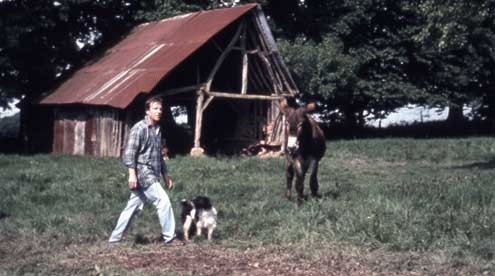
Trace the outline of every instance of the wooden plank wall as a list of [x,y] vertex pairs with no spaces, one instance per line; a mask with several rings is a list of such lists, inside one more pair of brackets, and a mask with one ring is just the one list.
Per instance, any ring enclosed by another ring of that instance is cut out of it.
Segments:
[[55,115],[53,145],[53,152],[58,154],[81,155],[107,156],[120,157],[123,145],[124,127],[122,117],[122,111],[115,109],[95,107],[78,108],[62,107],[55,110]]

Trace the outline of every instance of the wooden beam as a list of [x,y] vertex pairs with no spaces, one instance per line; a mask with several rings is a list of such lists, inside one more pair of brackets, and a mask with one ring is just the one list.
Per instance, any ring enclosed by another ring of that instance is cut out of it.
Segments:
[[254,17],[254,26],[257,32],[249,32],[254,39],[254,41],[258,41],[262,49],[263,50],[258,52],[258,55],[265,65],[266,70],[273,84],[275,92],[278,93],[284,90],[282,81],[270,63],[268,56],[270,56],[272,51],[277,51],[277,48],[267,24],[263,17],[264,17],[261,10],[257,10]]
[[208,98],[204,103],[202,108],[202,112],[206,111],[205,110],[214,98],[214,96],[209,96]]
[[283,61],[281,57],[278,52],[272,52],[272,53],[269,57],[272,62],[278,73],[277,75],[280,75],[280,79],[285,88],[281,88],[283,90],[287,89],[291,94],[294,94],[294,92],[289,82],[288,76],[290,76],[290,74],[285,66],[284,67]]
[[196,111],[195,126],[194,147],[195,148],[200,148],[200,141],[201,133],[202,121],[203,109],[204,93],[200,90],[198,90],[197,106]]
[[215,40],[216,39],[211,39],[211,40],[213,44],[219,51],[221,54],[223,51],[223,50]]
[[[267,90],[272,89],[276,92],[275,83],[272,82],[270,86],[270,81],[265,78],[269,74],[264,74],[260,64],[257,62],[256,58],[251,59],[251,60],[255,67],[253,69],[259,74],[260,78],[262,81]],[[259,40],[259,38],[257,38],[255,33],[253,33],[251,29],[248,29],[248,34],[251,39],[252,43],[257,46],[257,48],[255,52],[260,60],[262,59],[261,55],[266,52],[262,50],[261,51],[259,47],[263,47],[262,43]],[[269,68],[266,68],[266,72],[268,73]]]
[[264,55],[260,53],[259,54],[260,59],[264,62],[266,69],[270,78],[273,83],[275,91],[276,92],[278,93],[282,91],[283,90],[283,86],[282,86],[280,81],[276,73],[273,69],[267,57]]
[[246,52],[249,54],[258,54],[259,50],[258,49],[254,49],[252,50],[247,50]]
[[248,81],[248,56],[246,52],[246,37],[247,33],[246,28],[247,27],[243,28],[243,32],[241,38],[242,58],[242,79],[241,90],[241,94],[245,95],[247,91]]
[[251,59],[253,66],[252,65],[253,71],[255,71],[261,81],[263,87],[264,86],[266,90],[271,90],[275,91],[275,89],[273,83],[270,86],[270,82],[266,77],[267,74],[264,74],[263,72],[262,65],[258,62],[256,58]]
[[229,43],[226,49],[221,54],[209,75],[206,83],[205,90],[208,91],[210,90],[213,79],[218,70],[220,66],[223,62],[232,48],[239,38],[239,35],[241,31],[244,27],[244,22],[243,20],[237,29],[233,37]]
[[222,98],[240,99],[253,100],[279,100],[284,98],[284,96],[280,95],[255,95],[232,93],[223,92],[205,91],[207,95]]
[[[258,54],[259,50],[258,49],[254,49],[252,50],[246,50],[244,51],[248,54]],[[241,47],[239,47],[235,46],[237,47],[232,47],[232,51],[233,50],[243,51],[243,48]]]
[[[279,73],[275,73],[276,78],[279,79],[282,91],[288,90],[292,96],[298,92],[297,86],[291,76],[281,57],[280,56],[274,39],[262,10],[258,9],[253,13],[254,17],[251,17],[254,27],[257,32],[253,35],[258,38],[264,51],[258,54],[268,57],[268,58],[274,65],[276,67],[274,71]],[[251,28],[250,31],[251,34]]]
[[164,92],[160,92],[156,95],[161,96],[169,96],[186,92],[191,91],[196,91],[201,88],[204,84],[196,84],[198,85],[193,85],[175,88],[163,91]]

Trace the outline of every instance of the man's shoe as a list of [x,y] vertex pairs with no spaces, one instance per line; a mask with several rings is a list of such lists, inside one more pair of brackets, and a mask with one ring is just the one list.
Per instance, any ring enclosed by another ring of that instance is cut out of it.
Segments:
[[110,242],[108,243],[108,247],[113,248],[121,246],[121,242],[120,241],[116,241],[114,242]]
[[180,246],[184,245],[184,243],[176,238],[173,238],[172,240],[165,242],[165,245],[168,247],[173,247]]

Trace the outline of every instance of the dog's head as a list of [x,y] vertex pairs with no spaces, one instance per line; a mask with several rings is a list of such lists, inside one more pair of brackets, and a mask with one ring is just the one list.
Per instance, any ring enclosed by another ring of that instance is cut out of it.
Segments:
[[209,198],[205,196],[196,196],[192,201],[193,204],[196,209],[201,209],[208,210],[212,208],[212,206],[211,202]]

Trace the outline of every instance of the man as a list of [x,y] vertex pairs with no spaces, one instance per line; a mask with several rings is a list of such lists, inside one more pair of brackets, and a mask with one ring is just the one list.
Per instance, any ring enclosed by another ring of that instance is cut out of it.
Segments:
[[142,208],[145,201],[149,201],[155,206],[162,229],[162,237],[166,244],[172,244],[175,240],[175,221],[173,212],[169,198],[165,191],[160,184],[160,176],[162,176],[169,190],[173,187],[173,181],[168,175],[166,166],[161,153],[162,148],[160,128],[158,124],[162,114],[162,100],[158,97],[152,97],[145,102],[146,115],[144,119],[137,123],[131,128],[128,140],[123,155],[123,162],[128,169],[129,178],[128,183],[131,194],[126,206],[122,212],[114,229],[109,239],[109,243],[116,243],[120,241],[134,214]]

